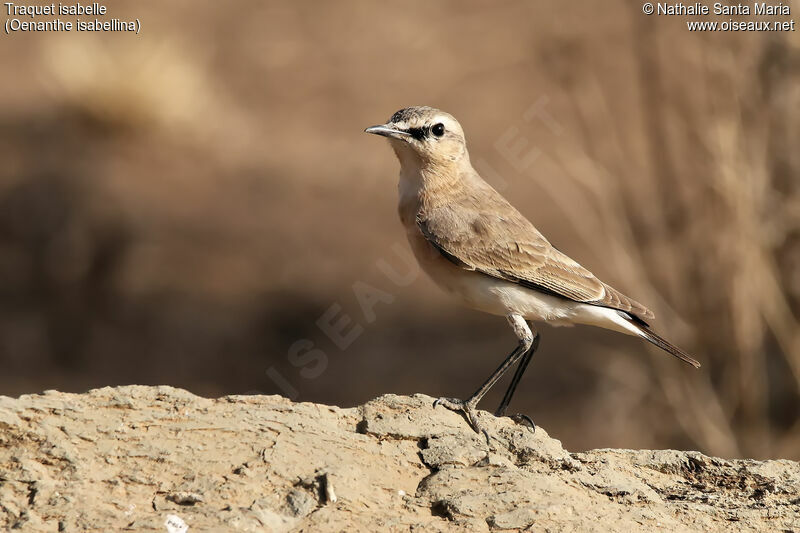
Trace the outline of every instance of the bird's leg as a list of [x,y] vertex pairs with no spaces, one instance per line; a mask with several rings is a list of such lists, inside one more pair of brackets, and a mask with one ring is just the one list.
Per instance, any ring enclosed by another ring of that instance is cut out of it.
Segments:
[[[532,346],[525,354],[516,370],[511,382],[498,408],[494,414],[498,417],[505,416],[506,410],[523,375],[534,354],[538,348],[540,339],[539,333],[535,331]],[[535,430],[535,425],[532,419],[528,416],[523,414],[508,415],[516,422],[528,425]],[[528,323],[529,327],[533,330],[533,325]]]
[[528,353],[534,342],[533,334],[524,319],[519,315],[511,314],[507,318],[519,340],[519,344],[475,393],[467,401],[450,398],[439,398],[434,403],[434,407],[441,405],[449,409],[463,412],[470,424],[476,432],[483,433],[488,442],[489,438],[488,433],[482,426],[478,420],[476,406],[492,386],[504,375],[506,371]]

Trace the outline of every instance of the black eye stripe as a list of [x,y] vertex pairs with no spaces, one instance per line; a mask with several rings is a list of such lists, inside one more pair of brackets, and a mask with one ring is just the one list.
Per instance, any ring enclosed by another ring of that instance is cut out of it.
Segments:
[[419,127],[417,128],[410,128],[407,130],[415,140],[421,140],[429,135],[430,128],[426,127]]
[[435,137],[441,137],[444,135],[445,131],[444,125],[441,123],[437,123],[432,126],[428,126],[408,128],[407,131],[413,138],[417,140],[421,140],[431,135],[432,132]]

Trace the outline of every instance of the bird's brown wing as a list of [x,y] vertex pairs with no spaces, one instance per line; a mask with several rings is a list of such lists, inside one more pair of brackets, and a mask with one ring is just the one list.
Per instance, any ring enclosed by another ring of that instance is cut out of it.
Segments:
[[493,206],[482,211],[468,201],[456,202],[420,212],[417,217],[417,224],[428,241],[446,257],[460,267],[578,302],[607,307],[624,311],[642,322],[654,316],[647,308],[597,279],[592,273],[551,245],[525,217],[492,190]]

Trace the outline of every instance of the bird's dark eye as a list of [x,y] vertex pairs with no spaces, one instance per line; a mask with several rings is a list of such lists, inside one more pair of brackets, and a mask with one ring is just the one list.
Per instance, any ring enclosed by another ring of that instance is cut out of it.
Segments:
[[441,137],[444,133],[445,129],[444,125],[441,123],[437,123],[431,127],[431,131],[435,137]]

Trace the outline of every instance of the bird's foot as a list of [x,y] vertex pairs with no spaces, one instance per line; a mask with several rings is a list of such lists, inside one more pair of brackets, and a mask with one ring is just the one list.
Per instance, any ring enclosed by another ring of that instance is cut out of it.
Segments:
[[524,426],[529,428],[534,433],[536,429],[536,426],[534,422],[528,415],[519,413],[510,415],[506,415],[504,410],[498,410],[495,414],[496,417],[507,417],[514,421],[516,424]]
[[434,408],[440,405],[453,411],[461,412],[466,418],[473,430],[481,434],[485,437],[487,444],[491,443],[488,431],[479,420],[476,405],[468,401],[452,398],[439,398],[432,403]]
[[533,420],[529,416],[525,414],[517,413],[518,414],[506,415],[516,423],[516,424],[524,426],[530,429],[534,434],[536,430],[536,426]]

